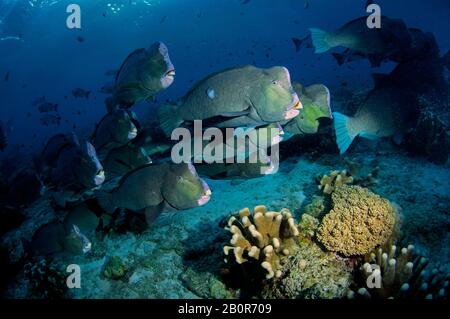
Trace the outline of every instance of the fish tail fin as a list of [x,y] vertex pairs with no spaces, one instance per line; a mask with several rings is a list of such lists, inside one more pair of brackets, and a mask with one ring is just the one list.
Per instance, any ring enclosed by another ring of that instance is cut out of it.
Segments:
[[162,106],[158,108],[158,115],[160,123],[161,128],[167,136],[171,136],[173,130],[183,123],[183,119],[178,115],[178,106],[174,104],[168,104],[166,105],[162,105]]
[[116,208],[113,203],[113,195],[110,193],[103,191],[100,191],[96,192],[96,195],[98,203],[102,209],[111,214],[115,211]]
[[338,112],[333,112],[334,122],[334,126],[336,138],[336,142],[338,147],[341,154],[345,153],[348,148],[349,148],[354,138],[359,134],[355,134],[349,131],[348,126],[348,122],[351,118]]
[[313,45],[315,48],[315,53],[323,53],[331,49],[333,46],[330,45],[328,41],[329,37],[329,35],[327,32],[317,28],[310,28],[310,29]]

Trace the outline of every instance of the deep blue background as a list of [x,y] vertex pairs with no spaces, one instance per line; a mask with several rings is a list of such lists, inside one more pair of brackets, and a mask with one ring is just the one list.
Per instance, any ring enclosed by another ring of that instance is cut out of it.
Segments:
[[[345,67],[338,68],[330,54],[316,55],[310,50],[306,49],[296,54],[290,38],[306,36],[308,27],[317,27],[331,31],[353,18],[365,15],[365,0],[309,0],[310,8],[304,9],[305,0],[252,0],[243,6],[239,0],[145,0],[149,5],[140,0],[124,1],[82,0],[60,1],[52,5],[30,7],[28,1],[0,0],[0,37],[23,34],[23,41],[8,40],[0,42],[0,119],[4,121],[12,120],[14,128],[10,137],[10,143],[23,143],[39,147],[51,134],[70,130],[75,123],[79,134],[92,133],[95,122],[101,118],[105,111],[103,101],[106,96],[96,91],[111,79],[104,75],[105,71],[118,68],[125,57],[136,48],[147,47],[154,41],[160,40],[166,43],[177,72],[175,83],[159,96],[157,100],[175,99],[184,94],[195,81],[210,73],[227,67],[252,63],[260,67],[283,65],[289,68],[293,79],[306,84],[323,83],[332,88],[344,79],[350,82],[355,90],[371,85],[368,62],[354,63],[351,68]],[[377,0],[384,15],[403,19],[411,27],[417,27],[435,34],[443,53],[450,48],[449,26],[450,0]],[[49,101],[59,103],[63,122],[60,127],[41,127],[39,120],[39,114],[31,102],[44,94]],[[82,30],[67,30],[65,23],[67,16],[65,8],[70,3],[78,3],[82,9]],[[70,92],[77,86],[94,92],[89,100],[73,99]],[[150,116],[154,106],[144,103],[136,107],[137,113],[144,118]],[[119,14],[115,14],[107,7],[108,3],[124,4]],[[3,81],[4,74],[10,70],[10,78],[8,82]],[[75,39],[80,35],[86,40],[82,44]],[[79,110],[83,113],[80,117],[73,113]],[[31,118],[26,117],[26,112],[32,112]],[[36,132],[39,137],[31,139]],[[393,66],[385,65],[384,70]]]

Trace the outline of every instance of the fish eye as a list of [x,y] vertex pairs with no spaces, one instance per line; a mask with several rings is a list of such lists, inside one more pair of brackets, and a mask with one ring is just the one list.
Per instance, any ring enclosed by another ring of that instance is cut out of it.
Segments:
[[273,80],[272,83],[273,85],[277,85],[280,83],[276,80]]

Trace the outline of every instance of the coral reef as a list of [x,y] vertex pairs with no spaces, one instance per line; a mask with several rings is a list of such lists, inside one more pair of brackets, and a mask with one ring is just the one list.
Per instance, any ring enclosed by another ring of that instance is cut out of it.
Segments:
[[447,126],[435,115],[431,112],[427,111],[421,114],[416,125],[407,135],[404,143],[407,150],[411,153],[426,156],[428,160],[436,164],[444,164],[447,162],[449,154],[450,146],[447,130]]
[[266,279],[270,279],[281,276],[281,257],[290,255],[294,246],[296,245],[295,238],[299,233],[292,215],[288,209],[284,209],[279,212],[268,212],[265,206],[256,206],[252,214],[248,208],[242,209],[239,213],[238,219],[233,215],[228,222],[228,229],[233,235],[230,242],[232,246],[224,246],[224,254],[230,257],[233,256],[236,263],[241,264],[252,261],[257,262],[266,272]]
[[324,218],[318,230],[317,237],[320,242],[330,251],[338,252],[346,256],[359,255],[363,255],[369,252],[377,246],[385,243],[391,236],[395,228],[397,218],[396,209],[386,200],[364,188],[357,186],[348,186],[344,185],[336,188],[332,195],[332,209]]
[[310,240],[303,240],[288,259],[283,267],[284,273],[281,278],[266,285],[261,293],[264,298],[291,299],[328,299],[341,298],[345,296],[352,281],[352,272],[353,268],[350,262],[346,259],[330,252],[324,252],[317,244]]
[[59,299],[63,298],[67,290],[65,273],[59,269],[56,264],[46,259],[43,259],[35,263],[29,262],[24,267],[24,272],[30,284],[30,292],[34,298],[51,299]]
[[321,196],[314,196],[309,204],[306,205],[303,210],[303,214],[306,214],[316,218],[319,218],[325,211],[326,207],[324,198]]
[[108,256],[104,265],[103,274],[106,278],[111,279],[118,279],[123,278],[126,272],[126,268],[120,257],[116,256],[108,257],[110,256]]
[[364,257],[364,263],[360,268],[359,276],[355,277],[360,285],[360,289],[349,290],[347,296],[350,298],[410,298],[417,299],[421,298],[432,299],[448,298],[449,294],[449,277],[437,268],[429,269],[428,262],[424,257],[414,256],[414,246],[410,245],[399,250],[397,246],[393,245],[386,245],[385,249],[379,248]]
[[345,170],[341,171],[335,170],[326,175],[324,175],[324,176],[320,178],[318,188],[320,190],[325,194],[331,194],[337,187],[348,184],[352,184],[353,182],[353,177],[348,175],[347,171]]
[[301,217],[298,227],[302,236],[302,237],[311,238],[314,236],[315,232],[319,225],[319,220],[313,216],[304,213]]
[[364,187],[369,187],[377,183],[377,179],[380,168],[379,168],[377,160],[372,161],[368,167],[363,166],[362,164],[357,161],[350,160],[346,157],[344,160],[347,166],[347,171],[349,175],[353,177],[353,185],[358,185]]

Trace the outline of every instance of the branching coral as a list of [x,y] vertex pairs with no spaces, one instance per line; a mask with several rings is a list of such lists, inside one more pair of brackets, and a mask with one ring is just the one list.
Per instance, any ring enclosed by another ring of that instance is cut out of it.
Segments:
[[295,244],[295,237],[300,234],[291,213],[288,209],[283,209],[279,212],[268,212],[265,206],[256,206],[252,214],[248,208],[243,209],[239,212],[239,216],[232,216],[228,222],[228,229],[233,235],[230,242],[232,246],[224,246],[224,254],[228,256],[233,256],[235,261],[239,264],[253,261],[259,263],[266,272],[266,279],[270,279],[281,276],[281,257],[292,254],[292,248]]
[[331,194],[337,187],[348,184],[352,184],[353,182],[353,177],[348,175],[347,171],[345,170],[341,171],[335,170],[328,174],[330,175],[325,175],[321,178],[319,182],[318,189],[323,191],[323,193],[327,194]]
[[35,263],[27,263],[24,267],[24,272],[30,283],[31,287],[31,294],[39,298],[48,299],[58,299],[62,298],[67,290],[65,274],[62,270],[59,270],[57,266],[51,262],[45,259],[43,259]]
[[375,194],[364,188],[357,186],[348,186],[344,185],[336,188],[332,195],[332,209],[324,218],[318,230],[317,235],[318,240],[330,251],[338,252],[346,256],[359,255],[363,255],[369,252],[377,246],[385,243],[391,236],[394,230],[396,222],[396,211],[389,201]]
[[430,270],[428,266],[428,262],[425,258],[418,256],[414,256],[414,246],[412,245],[398,250],[396,245],[388,245],[385,249],[379,248],[366,255],[364,259],[365,263],[360,267],[359,282],[361,288],[349,291],[347,295],[350,299],[359,297],[370,298],[425,298],[429,299],[434,298],[448,298],[449,294],[449,277],[435,268]]

